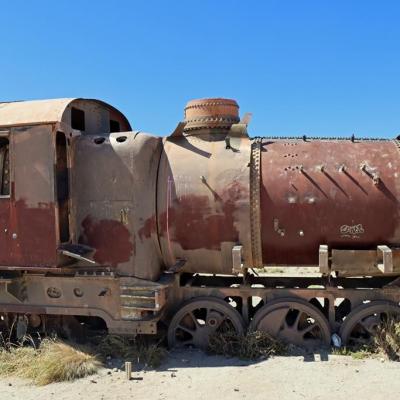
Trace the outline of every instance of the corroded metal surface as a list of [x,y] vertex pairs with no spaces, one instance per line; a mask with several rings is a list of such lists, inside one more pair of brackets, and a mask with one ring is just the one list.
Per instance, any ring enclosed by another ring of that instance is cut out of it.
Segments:
[[112,106],[105,103],[99,100],[93,100],[73,98],[65,98],[63,99],[37,100],[30,101],[10,102],[0,103],[0,128],[5,127],[12,127],[24,125],[43,125],[61,122],[69,122],[70,112],[71,107],[76,106],[84,109],[88,107],[88,114],[91,111],[97,111],[98,114],[105,110],[111,118],[116,117],[121,120],[122,130],[130,130],[131,128],[129,123],[125,116]]
[[263,259],[265,264],[297,265],[318,265],[318,249],[320,244],[327,244],[329,248],[346,249],[372,249],[379,244],[397,245],[400,241],[399,221],[400,175],[400,157],[396,147],[392,141],[340,140],[318,140],[273,139],[264,141],[262,155],[262,187],[261,191]]
[[[0,253],[0,264],[6,267],[32,268],[56,266],[63,262],[58,253],[58,246],[61,242],[60,233],[60,226],[68,221],[68,208],[64,220],[61,219],[59,196],[56,187],[58,183],[54,168],[57,164],[56,155],[56,134],[60,131],[73,140],[78,134],[87,134],[92,130],[109,129],[111,119],[119,120],[120,126],[129,130],[130,126],[125,117],[114,108],[100,101],[76,99],[60,99],[54,100],[8,103],[0,103],[0,128],[5,132],[10,143],[10,194],[0,197]],[[85,131],[80,133],[72,128],[71,111],[75,107],[85,113]],[[67,148],[64,168],[67,175],[69,170],[74,170],[74,156]],[[8,127],[6,131],[1,127]]]
[[252,267],[263,267],[262,253],[261,232],[261,153],[261,147],[262,143],[261,139],[256,139],[251,143],[250,186],[250,217],[251,235],[252,257]]
[[100,265],[109,265],[118,271],[121,275],[153,280],[157,280],[161,273],[155,216],[156,212],[156,185],[158,164],[161,152],[161,139],[137,132],[115,133],[108,135],[85,135],[78,138],[73,145],[74,157],[74,168],[72,172],[72,199],[73,221],[76,233],[75,240],[94,249],[93,259]]
[[321,311],[311,304],[303,300],[290,298],[288,299],[283,298],[278,300],[272,301],[264,306],[255,314],[251,324],[250,329],[254,331],[262,331],[280,339],[284,342],[293,344],[297,346],[309,349],[317,348],[323,345],[329,345],[331,336],[330,327],[328,321]]
[[239,107],[235,100],[219,98],[213,99],[198,99],[189,101],[185,108],[185,131],[190,131],[200,129],[216,128],[223,129],[229,129],[231,125],[239,122],[239,115],[238,113]]
[[57,264],[57,246],[56,203],[54,191],[52,125],[45,126],[21,127],[11,128],[9,137],[11,148],[10,156],[11,174],[11,195],[0,198],[0,233],[1,237],[0,244],[0,264],[6,266],[24,266],[28,267],[43,266],[53,266]]
[[[261,329],[280,328],[272,333],[303,346],[308,339],[328,343],[330,332],[349,331],[350,321],[359,324],[357,310],[366,302],[393,302],[396,311],[400,301],[400,207],[400,157],[398,141],[289,138],[249,139],[247,132],[248,116],[239,121],[238,106],[234,100],[217,98],[190,101],[185,110],[185,119],[167,139],[132,130],[124,115],[111,106],[96,100],[68,99],[0,104],[0,313],[4,321],[20,321],[20,333],[28,326],[44,328],[53,316],[67,322],[77,317],[102,320],[110,332],[119,334],[156,333],[158,322],[172,323],[170,330],[174,343],[177,332],[192,330],[191,315],[206,322],[207,330],[195,330],[190,341],[204,348],[210,332],[226,317],[239,325],[251,323]],[[323,277],[257,277],[250,268],[266,266],[318,266]]]
[[361,305],[353,310],[348,316],[342,325],[340,331],[341,337],[345,345],[362,347],[371,345],[373,341],[373,336],[376,332],[380,324],[387,322],[391,318],[400,319],[400,307],[395,303],[386,301],[378,300]]
[[62,120],[63,113],[70,103],[76,99],[71,98],[67,98],[63,99],[41,100],[0,103],[0,127],[27,125],[42,125],[54,123]]
[[244,332],[244,324],[241,315],[224,301],[220,299],[209,296],[210,297],[197,298],[184,304],[175,315],[169,326],[168,335],[168,343],[170,347],[195,347],[207,350],[210,336],[223,332],[231,332],[241,336]]
[[248,138],[241,138],[237,142],[235,149],[227,149],[223,136],[211,133],[204,133],[203,135],[169,138],[164,143],[164,148],[161,159],[158,178],[157,207],[158,232],[164,263],[170,268],[180,259],[187,260],[182,271],[222,273],[232,273],[232,247],[239,242],[244,245],[244,264],[251,265],[250,227],[249,214],[250,197],[249,177],[250,143]]

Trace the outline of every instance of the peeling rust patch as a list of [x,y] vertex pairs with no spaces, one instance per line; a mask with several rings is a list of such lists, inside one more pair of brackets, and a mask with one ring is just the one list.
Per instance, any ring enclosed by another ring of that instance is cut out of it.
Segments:
[[56,264],[56,242],[55,219],[55,208],[54,203],[40,203],[38,207],[34,208],[28,207],[25,200],[21,199],[13,203],[6,202],[0,206],[0,232],[3,237],[0,241],[0,263],[3,265],[11,265],[31,267],[40,266],[51,266]]
[[[237,182],[232,182],[218,197],[218,201],[211,201],[210,197],[206,195],[200,196],[192,194],[188,195],[184,195],[174,201],[174,204],[168,209],[169,217],[169,227],[172,233],[171,240],[180,244],[183,250],[205,249],[214,250],[221,250],[221,244],[224,242],[236,242],[240,239],[235,218],[235,213],[237,209],[237,202],[243,198],[243,194],[248,192]],[[161,232],[165,233],[167,229],[167,210],[160,215],[160,224]],[[150,224],[148,219],[143,228],[143,233]]]
[[145,222],[138,232],[139,237],[142,241],[151,237],[157,230],[157,227],[156,218],[154,214],[153,216],[145,220]]
[[87,245],[95,249],[94,260],[100,264],[108,264],[115,268],[119,264],[129,261],[134,251],[134,243],[132,243],[132,238],[128,229],[120,222],[113,220],[106,220],[94,221],[91,216],[87,216],[82,223],[83,232],[79,239],[80,243]]

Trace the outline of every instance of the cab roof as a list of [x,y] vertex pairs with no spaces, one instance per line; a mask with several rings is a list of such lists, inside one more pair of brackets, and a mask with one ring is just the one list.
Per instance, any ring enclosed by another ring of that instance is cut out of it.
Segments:
[[110,110],[110,112],[119,114],[126,123],[130,130],[131,128],[129,122],[125,116],[118,110],[112,106],[102,101],[94,99],[70,98],[62,98],[58,99],[38,100],[25,101],[0,102],[0,127],[7,127],[27,125],[40,125],[52,123],[62,122],[64,114],[67,108],[75,103],[81,102],[96,104]]

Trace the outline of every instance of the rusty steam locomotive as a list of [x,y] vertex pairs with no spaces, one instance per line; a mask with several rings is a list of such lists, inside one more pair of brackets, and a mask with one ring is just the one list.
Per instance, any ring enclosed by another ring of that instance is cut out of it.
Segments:
[[[400,314],[400,143],[396,140],[378,140],[351,138],[250,138],[247,132],[249,114],[239,119],[238,104],[232,100],[217,98],[190,101],[185,108],[185,118],[168,137],[163,138],[132,130],[123,114],[108,104],[97,100],[71,99],[0,103],[0,326],[16,326],[20,336],[30,329],[45,330],[48,325],[76,323],[105,327],[112,333],[128,335],[156,333],[160,323],[168,326],[168,339],[171,346],[190,345],[205,347],[211,334],[228,327],[242,334],[246,329],[263,330],[297,345],[329,344],[332,333],[339,333],[345,343],[367,341],[377,324],[390,313]],[[284,266],[286,274],[267,274],[271,266]],[[298,275],[299,267],[310,268],[315,274]]]

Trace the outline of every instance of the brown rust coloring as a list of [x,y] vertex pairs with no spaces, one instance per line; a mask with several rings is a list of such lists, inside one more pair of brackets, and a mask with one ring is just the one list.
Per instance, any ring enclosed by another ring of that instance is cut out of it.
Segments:
[[10,199],[0,199],[0,232],[3,237],[0,243],[0,261],[1,265],[10,266],[27,266],[31,267],[40,266],[55,266],[57,262],[56,244],[55,215],[55,207],[53,203],[47,204],[39,204],[39,206],[34,208],[26,206],[26,200],[19,200],[14,202]]
[[198,197],[194,196],[184,196],[179,199],[179,207],[176,214],[171,218],[173,226],[175,226],[175,235],[174,240],[181,244],[183,249],[188,250],[201,248],[215,250],[221,250],[221,244],[224,242],[237,242],[239,239],[239,234],[235,222],[235,213],[237,209],[236,201],[241,198],[241,190],[240,183],[234,182],[219,195],[215,194],[218,213],[213,214],[208,196]]
[[94,259],[97,263],[114,267],[121,263],[128,261],[134,252],[135,247],[129,230],[120,222],[113,220],[104,220],[96,221],[91,216],[87,216],[82,223],[83,230],[79,242],[95,249]]
[[198,99],[189,101],[185,108],[185,131],[191,131],[210,128],[228,129],[233,124],[239,122],[239,106],[235,100],[219,98],[215,98],[213,99]]
[[169,214],[167,223],[167,211],[161,215],[160,225],[163,232],[170,228],[171,234],[170,240],[174,242],[179,243],[184,250],[204,249],[213,250],[221,250],[221,243],[226,242],[234,242],[238,241],[238,232],[234,224],[235,202],[230,199],[226,203],[222,198],[220,201],[220,213],[214,213],[208,196],[204,196],[186,195],[175,201],[174,206],[169,208],[168,212]]
[[[318,249],[320,244],[327,244],[330,248],[353,249],[376,249],[377,244],[399,244],[400,238],[398,227],[400,223],[399,208],[400,187],[398,183],[400,172],[400,160],[397,148],[392,141],[357,141],[353,143],[349,140],[283,140],[264,140],[262,155],[262,178],[261,197],[263,260],[265,264],[300,265],[318,265]],[[379,175],[379,182],[374,182],[373,178],[362,170],[363,164]]]
[[[242,196],[240,183],[234,182],[219,195],[215,192],[214,197],[218,203],[219,212],[215,213],[213,205],[208,196],[185,195],[175,200],[173,205],[160,215],[160,230],[164,233],[171,229],[171,240],[180,244],[184,250],[204,249],[215,250],[221,250],[221,242],[235,242],[239,240],[238,230],[235,226],[234,214],[237,208],[236,201],[240,200]],[[155,216],[147,219],[139,231],[139,238],[150,238],[157,230]]]
[[[161,250],[165,264],[169,267],[173,266],[178,259],[186,260],[183,270],[193,272],[232,273],[231,248],[238,243],[249,243],[249,178],[249,167],[250,153],[249,140],[239,138],[235,144],[235,151],[227,148],[224,135],[207,130],[192,136],[176,137],[165,142],[159,170],[157,191],[158,217],[158,231]],[[148,222],[143,225],[144,233]],[[246,251],[250,249],[246,244]]]
[[157,233],[157,226],[156,217],[154,214],[153,216],[147,219],[143,225],[138,231],[139,238],[140,238],[142,242],[144,239],[149,239],[152,235]]

